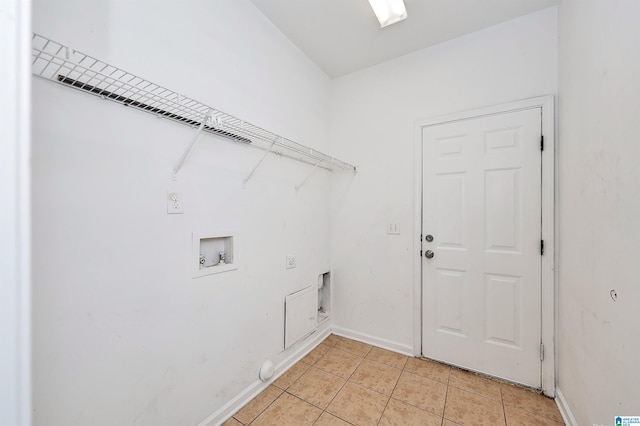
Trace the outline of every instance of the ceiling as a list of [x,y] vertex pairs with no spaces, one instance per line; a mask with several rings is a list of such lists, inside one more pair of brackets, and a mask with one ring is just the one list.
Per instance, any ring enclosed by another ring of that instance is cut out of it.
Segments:
[[335,78],[487,27],[558,4],[559,0],[405,0],[408,16],[406,20],[381,29],[367,0],[250,0],[260,11],[330,77]]

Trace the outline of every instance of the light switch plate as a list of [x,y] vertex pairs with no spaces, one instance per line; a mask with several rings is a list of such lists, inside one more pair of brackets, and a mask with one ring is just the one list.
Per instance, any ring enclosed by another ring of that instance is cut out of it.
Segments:
[[400,235],[400,230],[399,223],[397,222],[389,222],[387,225],[387,234],[396,235]]

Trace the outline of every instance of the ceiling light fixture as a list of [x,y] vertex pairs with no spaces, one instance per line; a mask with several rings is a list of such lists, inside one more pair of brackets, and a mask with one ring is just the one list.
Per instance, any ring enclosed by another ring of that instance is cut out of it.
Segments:
[[405,19],[407,18],[407,12],[403,0],[368,0],[382,28]]

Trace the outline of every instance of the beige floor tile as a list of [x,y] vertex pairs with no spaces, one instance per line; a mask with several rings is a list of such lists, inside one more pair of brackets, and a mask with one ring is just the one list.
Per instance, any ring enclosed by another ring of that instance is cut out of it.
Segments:
[[523,425],[532,426],[557,426],[564,425],[564,423],[552,421],[552,420],[541,417],[535,416],[531,414],[517,409],[509,406],[504,407],[505,410],[507,426],[519,426]]
[[464,425],[492,426],[505,425],[505,419],[502,405],[500,402],[469,392],[453,387],[449,387],[446,400],[446,405],[444,415],[445,418]]
[[277,379],[275,380],[273,384],[281,389],[286,390],[290,386],[308,370],[311,366],[303,361],[299,361]]
[[341,339],[340,337],[333,334],[332,334],[325,338],[322,343],[326,343],[328,345],[332,347]]
[[270,385],[246,405],[236,413],[233,417],[242,423],[246,425],[252,421],[268,406],[281,395],[283,391],[277,387]]
[[446,385],[436,381],[411,373],[403,371],[394,391],[392,397],[419,408],[430,412],[439,416],[443,415],[444,408],[447,389]]
[[403,369],[409,357],[398,353],[383,349],[374,347],[369,352],[366,357],[375,361],[379,362],[398,368]]
[[449,382],[449,386],[453,386],[464,390],[478,394],[497,401],[501,402],[500,384],[497,382],[490,379],[470,372],[452,368],[450,373]]
[[349,423],[337,417],[330,414],[325,411],[316,422],[313,426],[349,426]]
[[410,405],[398,400],[391,398],[385,410],[379,423],[380,426],[395,426],[399,425],[406,426],[440,426],[442,422],[442,418]]
[[[347,348],[350,344],[352,351],[365,353],[347,339],[331,335],[313,350],[305,359],[314,361],[315,367],[304,361],[298,362],[226,422],[222,426],[261,425],[297,425],[342,426],[352,424],[409,425],[413,424],[450,426],[489,425],[528,426],[556,426],[563,425],[561,416],[553,400],[523,388],[493,381],[487,378],[431,361],[412,358],[374,347],[363,357],[337,347]],[[387,395],[392,392],[391,400]]]
[[308,371],[303,374],[298,380],[289,387],[288,392],[320,408],[325,409],[345,383],[345,379],[333,375],[315,367],[311,367]]
[[372,348],[372,346],[364,343],[349,339],[341,337],[340,336],[334,347],[341,350],[352,353],[359,356],[365,356]]
[[306,355],[301,361],[311,365],[313,365],[323,356],[331,349],[330,344],[321,343],[315,348]]
[[376,425],[378,422],[386,406],[389,397],[352,383],[347,383],[338,394],[327,408],[328,412],[346,421],[355,425]]
[[513,407],[540,417],[544,417],[557,422],[563,422],[562,417],[553,399],[547,397],[536,393],[527,389],[508,384],[500,384],[504,405]]
[[402,370],[380,363],[366,359],[361,363],[350,378],[349,381],[359,384],[365,387],[387,395],[391,395],[400,376]]
[[243,424],[238,421],[234,418],[232,417],[222,424],[222,426],[243,426]]
[[317,347],[317,348],[321,348],[325,353],[329,350],[334,346],[336,346],[333,344],[328,342],[322,341]]
[[348,378],[361,362],[363,358],[348,352],[333,348],[329,351],[320,359],[316,362],[315,366],[324,370],[332,374],[334,374],[344,378]]
[[294,425],[298,426],[311,425],[318,419],[322,412],[320,409],[285,392],[264,411],[252,424],[252,426],[271,426]]
[[448,383],[451,368],[443,364],[428,360],[425,360],[417,358],[409,358],[404,369],[409,372],[446,384]]

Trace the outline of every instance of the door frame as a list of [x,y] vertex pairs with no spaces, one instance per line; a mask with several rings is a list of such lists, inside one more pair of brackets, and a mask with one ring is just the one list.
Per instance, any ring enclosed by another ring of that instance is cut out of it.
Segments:
[[32,424],[31,337],[31,183],[31,147],[30,126],[31,100],[31,0],[3,0],[0,4],[0,100],[0,128],[4,130],[0,142],[0,197],[4,200],[3,211],[0,217],[0,309],[0,394],[0,424],[27,426]]
[[541,336],[544,347],[544,359],[541,366],[542,375],[541,380],[543,394],[555,398],[556,378],[555,324],[556,312],[555,305],[556,289],[555,265],[556,250],[555,215],[556,173],[555,166],[556,149],[555,126],[555,100],[553,94],[518,101],[419,120],[415,122],[414,167],[414,222],[413,249],[414,261],[413,276],[414,288],[413,294],[414,328],[413,352],[415,356],[422,356],[422,260],[420,254],[421,249],[423,164],[422,133],[423,128],[436,125],[486,116],[537,108],[541,108],[542,124],[542,134],[544,138],[544,149],[542,153],[542,174],[541,178],[542,210],[542,238],[544,242],[544,253],[541,264]]

